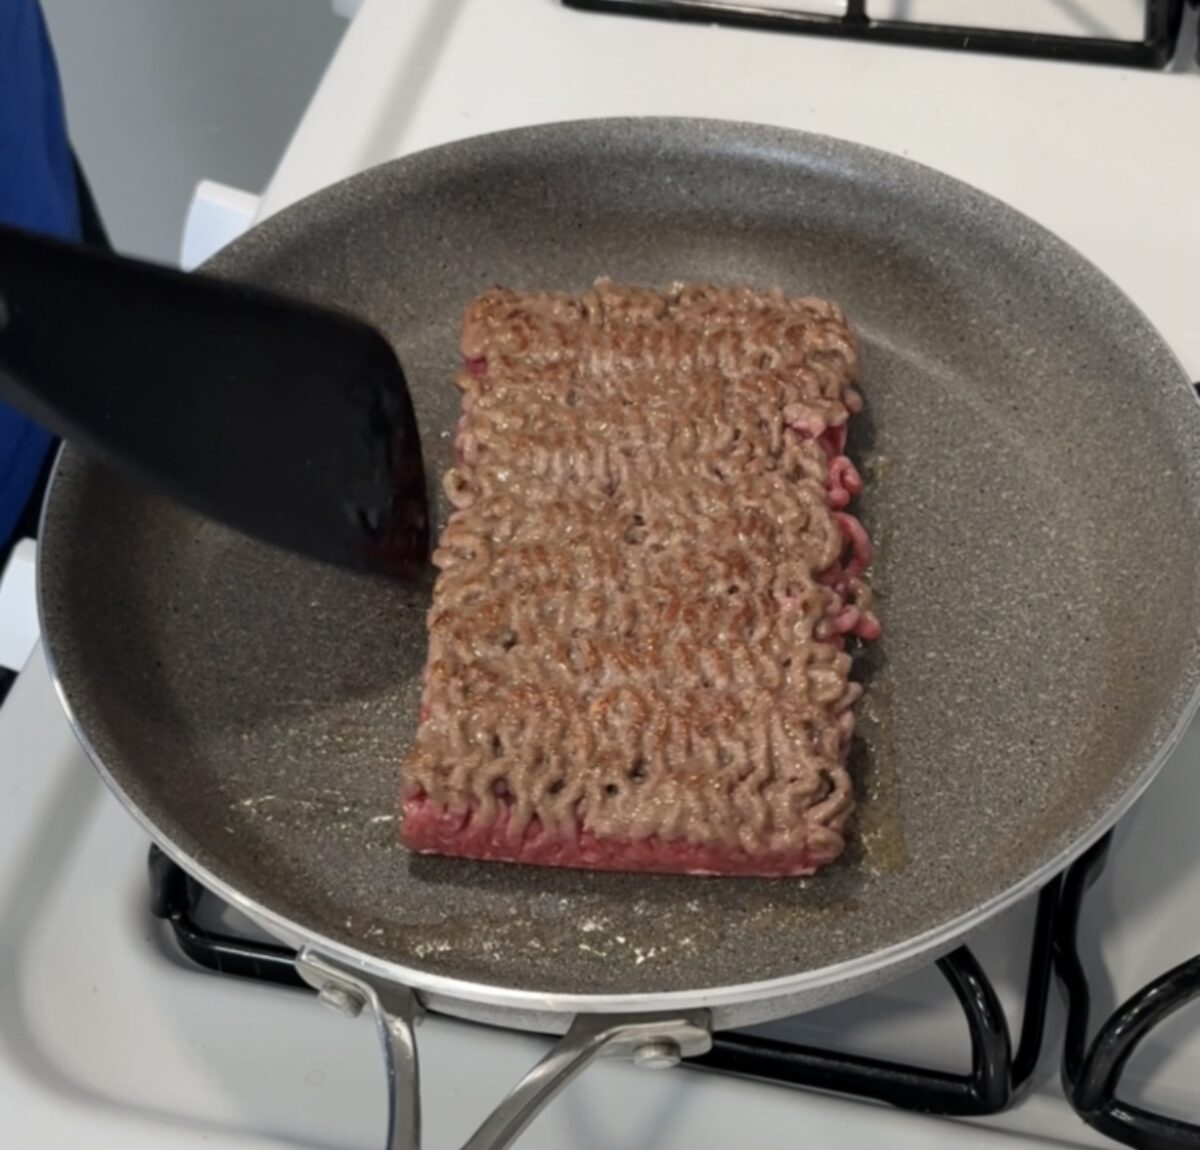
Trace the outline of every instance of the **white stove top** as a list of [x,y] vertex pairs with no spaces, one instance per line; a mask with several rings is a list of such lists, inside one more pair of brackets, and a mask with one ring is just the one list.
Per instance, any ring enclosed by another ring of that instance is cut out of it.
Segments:
[[[765,121],[840,135],[909,155],[993,191],[1063,235],[1114,277],[1157,323],[1192,374],[1200,379],[1200,155],[1186,126],[1200,123],[1200,76],[1149,74],[658,23],[569,12],[552,0],[366,0],[262,202],[268,212],[361,167],[429,144],[519,124],[595,115],[671,113]],[[62,717],[38,651],[0,710],[0,1145],[52,1147],[379,1147],[383,1137],[385,1084],[371,1026],[333,1016],[305,995],[200,974],[177,958],[147,907],[146,840],[94,777]],[[656,1076],[611,1063],[592,1068],[533,1125],[522,1144],[534,1147],[635,1147],[696,1150],[741,1143],[752,1110],[757,1141],[767,1146],[1025,1147],[1109,1145],[1070,1113],[1056,1085],[1061,1013],[1055,995],[1048,1042],[1030,1097],[1000,1118],[969,1124],[900,1114],[881,1107],[685,1071]],[[1112,862],[1086,903],[1083,952],[1104,957],[1112,987],[1092,968],[1097,1018],[1156,974],[1200,949],[1200,843],[1193,826],[1200,803],[1200,727],[1193,728],[1149,795],[1120,827]],[[892,1057],[922,1055],[943,1069],[965,1069],[967,1042],[961,1017],[937,974],[928,970],[873,996],[775,1026],[789,1037]],[[421,1030],[427,1147],[457,1146],[546,1045],[537,1039],[432,1019]],[[1200,1024],[1182,1014],[1149,1038],[1126,1073],[1124,1096],[1195,1120],[1200,1114]],[[1027,903],[973,941],[1016,1026],[1033,907]]]

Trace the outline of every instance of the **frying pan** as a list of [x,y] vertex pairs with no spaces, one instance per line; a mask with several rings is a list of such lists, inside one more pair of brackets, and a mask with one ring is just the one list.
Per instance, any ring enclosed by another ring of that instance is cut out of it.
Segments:
[[600,272],[622,281],[718,280],[825,295],[844,304],[863,340],[865,410],[850,447],[868,472],[861,513],[879,545],[875,574],[886,636],[860,670],[869,683],[853,763],[863,801],[853,848],[832,869],[805,882],[600,874],[411,857],[396,842],[397,771],[416,724],[428,589],[369,581],[258,545],[141,490],[67,449],[60,458],[44,512],[39,588],[47,650],[62,698],[95,764],[134,815],[182,866],[301,950],[300,969],[335,1007],[375,1010],[393,1083],[392,1146],[417,1145],[416,1064],[410,1024],[420,1004],[467,1018],[568,1034],[563,1044],[511,1094],[470,1145],[506,1146],[552,1091],[598,1053],[624,1053],[651,1064],[704,1048],[709,1030],[758,1023],[858,993],[930,960],[1057,872],[1109,827],[1151,781],[1195,707],[1200,669],[1200,410],[1176,360],[1142,314],[1089,263],[1025,217],[954,180],[893,156],[816,136],[732,123],[655,119],[575,122],[486,136],[415,154],[333,186],[256,227],[205,269],[361,314],[391,338],[409,378],[433,493],[451,458],[458,320],[467,301],[489,283],[582,290]]

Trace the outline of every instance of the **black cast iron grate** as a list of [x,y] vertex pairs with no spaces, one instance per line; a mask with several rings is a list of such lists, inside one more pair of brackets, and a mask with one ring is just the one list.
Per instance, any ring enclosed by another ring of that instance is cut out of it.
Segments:
[[[931,22],[873,18],[869,0],[847,0],[843,15],[826,15],[775,8],[766,3],[736,2],[729,0],[561,0],[568,7],[600,13],[647,17],[693,23],[714,24],[915,46],[965,50],[998,54],[1161,69],[1172,61],[1177,45],[1186,0],[1146,0],[1142,39],[1135,41],[1107,37],[1063,35],[997,28],[979,28]],[[998,0],[993,0],[998,10],[1004,7]]]
[[[1161,976],[1116,1010],[1088,1045],[1090,995],[1077,948],[1079,918],[1085,894],[1106,863],[1108,836],[1041,892],[1032,939],[1020,1035],[1014,1051],[1005,1014],[987,975],[968,947],[961,947],[936,963],[961,1005],[971,1039],[971,1066],[966,1074],[957,1074],[738,1033],[716,1034],[711,1052],[688,1062],[699,1069],[791,1086],[812,1088],[883,1102],[910,1111],[949,1116],[979,1116],[998,1113],[1016,1101],[1027,1087],[1042,1051],[1051,979],[1056,974],[1067,1001],[1068,1021],[1061,1075],[1068,1100],[1083,1120],[1114,1140],[1137,1150],[1200,1150],[1200,1128],[1126,1104],[1116,1096],[1122,1071],[1139,1042],[1160,1022],[1200,993],[1200,956]],[[295,952],[281,945],[250,941],[214,932],[198,924],[196,912],[205,889],[154,847],[149,862],[153,913],[168,922],[183,954],[209,971],[310,991],[294,968]]]

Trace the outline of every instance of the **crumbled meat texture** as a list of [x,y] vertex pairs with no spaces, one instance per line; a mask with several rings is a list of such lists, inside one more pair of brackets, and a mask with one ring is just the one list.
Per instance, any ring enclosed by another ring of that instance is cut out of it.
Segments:
[[403,838],[414,850],[570,866],[705,873],[804,874],[837,858],[854,801],[845,762],[859,686],[851,681],[846,637],[875,638],[879,629],[862,575],[871,553],[865,531],[843,508],[862,485],[844,450],[847,419],[859,407],[857,343],[839,307],[824,300],[701,285],[679,285],[664,292],[600,282],[581,295],[487,291],[470,305],[463,326],[463,412],[456,439],[458,463],[444,480],[453,511],[433,558],[440,572],[429,617],[429,651],[419,733],[404,765]]

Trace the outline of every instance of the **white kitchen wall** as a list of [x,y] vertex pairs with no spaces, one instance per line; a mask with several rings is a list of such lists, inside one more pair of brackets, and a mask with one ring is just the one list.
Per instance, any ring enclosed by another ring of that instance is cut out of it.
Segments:
[[258,192],[268,180],[347,24],[332,12],[330,0],[42,0],[62,75],[71,134],[113,242],[120,251],[175,263],[186,208],[196,181],[206,177]]

